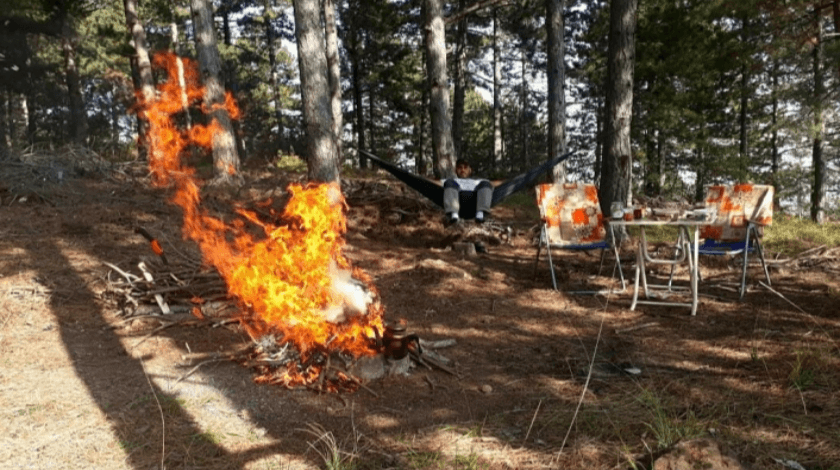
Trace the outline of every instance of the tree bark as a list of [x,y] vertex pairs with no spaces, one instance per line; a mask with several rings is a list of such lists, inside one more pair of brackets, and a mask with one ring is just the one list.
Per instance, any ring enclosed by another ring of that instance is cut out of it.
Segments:
[[[419,136],[418,153],[416,161],[416,168],[417,174],[426,176],[428,170],[428,161],[426,153],[426,138],[427,118],[429,106],[428,105],[429,93],[427,87],[424,86],[421,96],[421,112],[419,130]],[[434,169],[434,175],[436,178],[440,179],[436,165],[431,165]]]
[[821,225],[825,220],[825,210],[824,210],[826,194],[825,182],[826,164],[825,157],[823,153],[823,142],[825,127],[822,102],[825,98],[825,87],[823,67],[824,58],[823,45],[823,31],[821,17],[818,9],[815,13],[815,25],[816,35],[814,47],[812,52],[813,60],[813,78],[814,82],[813,97],[813,112],[814,120],[813,124],[814,132],[812,155],[814,174],[814,179],[811,196],[811,219]]
[[186,80],[183,60],[180,54],[181,49],[180,44],[180,40],[177,23],[173,22],[170,25],[170,39],[172,52],[176,55],[176,63],[178,84],[181,91],[181,104],[184,114],[185,124],[187,129],[192,129],[192,118],[189,109],[189,100],[186,88]]
[[11,117],[11,111],[12,100],[10,99],[12,95],[9,90],[5,90],[5,93],[0,94],[0,162],[6,157],[6,153],[12,149],[12,134],[10,125]]
[[68,13],[64,10],[61,14],[62,33],[61,42],[65,63],[65,74],[69,97],[70,119],[70,126],[72,130],[72,139],[78,145],[84,145],[87,139],[88,131],[88,123],[85,103],[81,86],[81,80],[76,59],[76,52],[77,34]]
[[[360,70],[361,66],[361,56],[359,36],[359,32],[354,19],[351,26],[348,51],[350,56],[351,66],[354,110],[355,120],[354,129],[356,134],[357,148],[360,150],[367,150],[365,135],[365,123],[362,94],[362,82]],[[368,166],[368,159],[363,153],[359,152],[359,167],[365,170]]]
[[493,60],[494,64],[493,83],[493,114],[494,118],[493,139],[493,162],[494,168],[498,169],[502,166],[503,154],[502,125],[501,81],[501,58],[499,41],[498,14],[498,9],[494,9],[493,14]]
[[[127,28],[131,35],[135,54],[132,63],[136,68],[135,98],[142,103],[138,109],[144,109],[144,106],[152,102],[155,96],[154,82],[149,54],[146,42],[146,36],[142,24],[137,15],[137,7],[136,0],[124,0],[124,8]],[[148,121],[141,111],[138,115],[138,151],[142,159],[146,156],[148,145],[146,133],[148,128]]]
[[340,63],[335,15],[335,5],[332,0],[323,0],[323,6],[325,30],[326,50],[326,56],[328,71],[328,77],[332,118],[332,126],[339,165],[342,160],[342,137],[343,129],[342,98],[340,78]]
[[[562,15],[566,0],[546,0],[546,17],[548,61],[548,158],[550,159],[565,153],[566,148],[565,135],[565,109],[564,82],[565,78],[564,59],[564,23]],[[552,168],[551,179],[553,183],[566,183],[566,165],[564,161]]]
[[339,182],[338,154],[333,129],[329,84],[327,76],[327,61],[325,51],[324,31],[320,23],[320,12],[318,0],[294,0],[295,29],[300,73],[304,128],[306,133],[305,142],[309,180],[321,182]]
[[612,201],[618,201],[625,205],[629,204],[632,163],[632,156],[630,134],[631,125],[634,77],[636,16],[638,0],[612,0],[610,6],[610,20],[605,112],[604,143],[604,151],[599,199],[604,213],[608,213]]
[[[453,114],[452,133],[454,149],[456,158],[464,158],[464,138],[463,134],[464,124],[464,115],[466,84],[466,43],[468,23],[467,17],[464,17],[458,24],[456,35],[455,64],[455,73],[454,82],[455,86],[453,98]],[[459,9],[463,10],[466,5],[466,0],[459,0]]]
[[219,129],[213,134],[212,143],[214,176],[212,183],[219,185],[239,185],[242,181],[239,171],[239,158],[237,154],[233,128],[230,115],[225,107],[225,92],[221,72],[221,65],[213,19],[212,6],[209,0],[189,0],[195,29],[196,46],[201,77],[204,87],[203,105],[211,120],[215,121]]
[[427,67],[427,76],[430,93],[430,114],[432,130],[432,138],[434,159],[442,178],[450,178],[454,176],[454,148],[452,138],[452,128],[449,110],[449,94],[446,63],[445,35],[443,13],[442,0],[425,0],[426,13],[425,40]]
[[780,149],[781,143],[778,122],[780,110],[779,107],[779,77],[780,69],[779,62],[777,59],[773,61],[773,66],[771,71],[772,79],[772,100],[771,123],[772,132],[771,135],[771,182],[773,186],[777,188],[774,192],[774,207],[778,207],[780,196],[778,188],[779,171],[781,155]]
[[525,50],[523,45],[520,56],[521,76],[520,103],[519,135],[520,139],[520,167],[526,168],[530,167],[530,155],[528,143],[529,137],[528,126],[530,123],[528,117],[528,106],[529,92],[526,77],[527,72],[526,67],[527,63]]
[[273,105],[276,123],[278,131],[278,148],[286,150],[285,145],[285,131],[283,125],[283,121],[281,97],[276,57],[277,53],[277,49],[272,21],[275,17],[272,0],[264,0],[263,4],[264,8],[263,20],[265,24],[266,36],[266,44],[269,63],[269,82],[273,99]]

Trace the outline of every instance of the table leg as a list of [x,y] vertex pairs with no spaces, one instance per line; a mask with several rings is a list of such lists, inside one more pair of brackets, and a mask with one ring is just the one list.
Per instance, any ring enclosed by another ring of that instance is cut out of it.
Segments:
[[694,225],[694,237],[692,241],[692,251],[690,255],[691,289],[692,296],[691,315],[695,317],[698,305],[698,288],[699,266],[699,225]]
[[649,298],[650,296],[649,289],[646,277],[646,272],[645,259],[647,255],[646,248],[646,235],[644,226],[640,226],[640,233],[639,254],[638,259],[637,266],[640,266],[642,285],[644,290],[645,298]]
[[637,251],[637,260],[635,273],[634,290],[632,302],[630,308],[631,311],[635,310],[638,301],[639,287],[640,273],[644,271],[642,270],[643,260],[643,256],[640,248]]

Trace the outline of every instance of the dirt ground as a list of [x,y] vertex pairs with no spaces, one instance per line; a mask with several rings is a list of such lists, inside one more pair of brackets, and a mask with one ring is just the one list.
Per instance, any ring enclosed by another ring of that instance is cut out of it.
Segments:
[[[610,469],[643,468],[678,441],[701,437],[714,439],[748,469],[840,469],[840,283],[837,263],[776,265],[772,272],[775,293],[757,285],[758,269],[750,269],[750,290],[741,302],[732,290],[738,274],[729,261],[704,262],[704,292],[696,317],[683,307],[642,306],[631,312],[629,292],[597,296],[571,295],[568,291],[616,286],[608,276],[599,276],[596,254],[555,253],[561,291],[553,291],[544,256],[535,274],[535,207],[510,205],[494,211],[494,224],[504,241],[485,240],[486,252],[467,257],[446,247],[461,234],[441,225],[441,213],[424,204],[385,174],[345,179],[348,213],[347,257],[373,277],[389,319],[406,319],[409,330],[428,340],[455,339],[456,345],[438,351],[453,361],[457,375],[416,367],[407,375],[373,380],[354,393],[326,394],[254,384],[254,371],[228,359],[203,364],[191,374],[190,354],[224,355],[250,347],[250,339],[235,322],[222,327],[176,325],[162,330],[158,322],[128,322],[108,290],[115,273],[106,263],[131,271],[150,252],[148,243],[133,230],[140,225],[158,236],[171,258],[196,256],[194,247],[180,239],[181,211],[167,202],[166,192],[149,187],[139,164],[92,170],[44,163],[0,162],[0,385],[0,466],[4,469],[308,469],[312,468],[503,469],[569,468]],[[247,173],[248,185],[235,196],[215,194],[208,202],[219,208],[254,201],[300,176],[281,174],[259,164]],[[329,468],[323,454],[337,449],[343,464]],[[632,275],[632,249],[624,251],[625,274]]]

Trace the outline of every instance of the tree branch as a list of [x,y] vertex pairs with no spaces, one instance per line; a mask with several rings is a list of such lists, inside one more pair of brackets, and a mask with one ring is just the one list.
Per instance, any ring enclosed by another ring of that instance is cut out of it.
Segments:
[[511,5],[515,3],[515,0],[480,0],[475,3],[467,7],[463,10],[450,16],[445,19],[445,25],[449,25],[457,23],[467,16],[479,10],[493,6],[498,7],[502,7]]

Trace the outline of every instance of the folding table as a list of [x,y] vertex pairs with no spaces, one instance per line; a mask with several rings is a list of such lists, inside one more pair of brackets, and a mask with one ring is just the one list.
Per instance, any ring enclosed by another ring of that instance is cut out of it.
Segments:
[[[608,225],[615,240],[615,227],[638,227],[640,231],[639,246],[637,250],[636,274],[631,310],[634,310],[637,304],[647,304],[669,306],[691,307],[691,316],[696,315],[698,303],[699,257],[699,230],[701,226],[707,225],[709,221],[680,218],[671,220],[638,219],[630,221],[624,220],[609,220]],[[675,266],[684,263],[688,263],[690,280],[688,289],[691,296],[691,302],[675,302],[667,300],[667,296],[657,295],[652,290],[664,290],[668,292],[672,292],[677,289],[670,282],[666,286],[647,284],[646,263]],[[648,250],[645,229],[652,226],[676,226],[678,230],[678,237],[675,257],[670,259],[654,258]],[[639,290],[640,278],[644,293],[644,300],[639,300]]]

